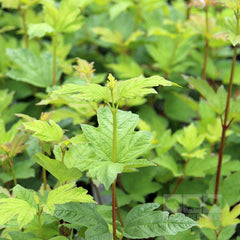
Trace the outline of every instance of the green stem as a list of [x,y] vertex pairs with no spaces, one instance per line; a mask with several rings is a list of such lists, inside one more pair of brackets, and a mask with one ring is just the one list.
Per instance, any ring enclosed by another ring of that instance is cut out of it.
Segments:
[[52,85],[55,86],[56,84],[56,70],[57,54],[57,44],[58,40],[57,35],[56,35],[52,37],[53,49],[53,72],[52,81]]
[[[116,163],[117,149],[117,109],[114,102],[114,98],[113,89],[111,89],[112,107],[111,109],[113,117],[113,131],[112,150],[112,162],[115,163]],[[116,230],[116,205],[117,201],[116,196],[116,179],[115,179],[111,186],[112,190],[112,216],[113,234],[113,240],[115,240],[117,239]]]
[[73,228],[71,229],[70,240],[74,239],[73,238]]
[[189,163],[191,159],[189,156],[188,159],[184,167],[184,169],[181,177],[179,179],[178,177],[177,183],[172,193],[171,194],[172,197],[176,192],[180,184],[184,181],[185,177],[186,170]]
[[[190,18],[190,13],[191,7],[189,6],[187,6],[186,13],[186,19],[189,20]],[[187,3],[187,5],[189,5],[191,1],[192,0],[188,0]]]
[[47,190],[47,182],[46,169],[44,168],[42,168],[42,177],[44,186],[44,190]]
[[206,29],[205,44],[204,59],[203,66],[202,79],[205,80],[206,80],[206,74],[207,66],[207,62],[209,47],[209,36],[208,38],[209,32],[209,27],[208,25],[209,21],[208,12],[208,8],[206,5],[205,10],[205,25]]
[[14,183],[15,187],[17,185],[17,181],[14,168],[13,165],[13,161],[12,159],[10,165],[11,169]]
[[24,34],[25,47],[28,48],[29,48],[29,43],[27,30],[26,19],[26,14],[25,10],[21,10],[20,8],[19,12],[20,10],[21,19],[22,17],[22,22],[23,26]]
[[170,70],[172,66],[174,59],[174,58],[176,54],[177,49],[181,41],[180,40],[182,39],[178,39],[175,44],[174,47],[170,60],[168,66],[168,71],[165,72],[164,78],[167,79],[168,79]]
[[46,238],[45,238],[42,226],[41,219],[41,211],[37,213],[38,219],[39,229],[43,240],[46,240]]
[[117,113],[115,108],[112,113],[113,113],[113,149],[112,160],[115,164],[116,163],[116,159],[117,147]]

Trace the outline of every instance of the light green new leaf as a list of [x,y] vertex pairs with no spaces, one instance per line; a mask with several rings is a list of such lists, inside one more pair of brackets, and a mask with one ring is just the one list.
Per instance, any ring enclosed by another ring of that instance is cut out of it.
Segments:
[[201,79],[196,79],[192,77],[185,77],[185,80],[190,84],[197,90],[201,93],[202,96],[206,98],[207,102],[207,103],[216,113],[221,114],[222,114],[225,108],[226,102],[227,93],[224,88],[223,86],[220,86],[217,91],[217,93],[215,93],[211,86],[205,81],[201,81]]
[[198,227],[202,228],[206,228],[213,229],[213,230],[217,229],[217,228],[214,223],[212,219],[208,216],[202,214],[200,220],[199,218],[198,223],[201,225]]
[[164,235],[174,235],[179,232],[184,231],[194,226],[198,225],[198,223],[180,213],[175,214],[169,216],[170,213],[156,210],[160,205],[156,203],[149,203],[145,204],[139,205],[133,208],[128,214],[126,218],[124,232],[124,236],[132,239],[147,238],[159,236]]
[[[133,78],[128,80],[122,81],[117,81],[113,89],[114,93],[114,100],[117,104],[120,100],[129,99],[135,99],[138,97],[142,97],[148,94],[157,94],[153,87],[162,86],[169,86],[178,85],[167,80],[162,77],[158,76],[153,76],[148,78],[141,77]],[[100,102],[103,101],[111,102],[112,101],[110,89],[106,85],[105,87],[97,84],[90,84],[88,83],[85,85],[67,84],[63,86],[58,90],[52,92],[51,95],[52,98],[59,95],[74,94],[74,99]]]
[[0,1],[2,4],[2,8],[10,8],[17,9],[19,6],[20,0],[0,0]]
[[130,78],[137,77],[143,74],[143,70],[142,69],[134,59],[129,56],[123,55],[125,56],[120,55],[117,59],[117,63],[113,63],[106,65],[110,68],[113,69],[115,73],[118,78],[125,79]]
[[237,225],[240,221],[238,218],[238,217],[240,214],[240,204],[236,205],[230,212],[230,207],[227,205],[223,208],[221,216],[221,223],[223,227],[225,227],[231,225]]
[[40,38],[45,36],[46,34],[53,33],[54,31],[54,30],[49,24],[45,23],[41,23],[37,24],[31,24],[28,26],[28,30],[29,38],[31,39],[35,37],[36,37]]
[[109,231],[108,226],[104,219],[102,217],[97,211],[96,206],[95,204],[85,204],[70,203],[62,205],[57,205],[54,214],[57,218],[62,219],[70,223],[75,224],[82,226],[86,226],[88,228],[86,232],[85,231],[85,236],[87,240],[109,240],[113,239]]
[[113,118],[111,110],[107,107],[101,107],[98,111],[98,119],[99,127],[97,128],[87,125],[81,125],[84,134],[89,142],[93,152],[96,154],[94,162],[89,167],[89,173],[99,180],[108,188],[119,172],[132,170],[137,167],[150,166],[155,164],[142,159],[137,159],[149,149],[151,145],[152,133],[145,131],[133,132],[138,123],[139,119],[137,115],[130,112],[126,112],[119,110],[117,112],[117,140],[116,163],[112,163],[112,152],[113,130]]
[[32,207],[29,203],[23,200],[14,198],[4,198],[0,199],[0,225],[2,225],[9,221],[10,220],[16,215],[18,215],[17,220],[19,227],[21,228],[25,225],[32,221],[33,218],[36,213],[36,208]]
[[107,190],[116,178],[118,174],[122,172],[124,168],[124,164],[109,162],[111,161],[95,161],[91,166],[89,169],[89,174],[93,179],[97,179],[101,184],[102,182]]
[[[179,41],[179,38],[172,39],[171,37],[162,35],[157,37],[156,41],[152,44],[147,45],[147,50],[154,60],[156,61],[160,68],[167,72],[181,72],[183,71],[183,67],[179,68],[178,66],[179,66],[183,63],[191,49],[193,45],[191,38],[180,39]],[[185,60],[186,64],[191,65],[189,64]]]
[[173,175],[174,176],[176,177],[181,176],[181,172],[178,168],[177,164],[174,160],[174,159],[171,155],[165,154],[163,154],[158,157],[154,159],[154,162],[158,164],[158,165],[167,169],[171,171]]
[[87,190],[84,189],[80,187],[79,188],[75,187],[75,183],[71,183],[59,187],[51,191],[48,196],[46,204],[44,206],[44,210],[48,213],[52,215],[53,215],[55,209],[55,205],[58,204],[62,204],[70,202],[85,202],[94,203],[93,197],[92,196],[87,194]]
[[29,189],[27,189],[23,187],[22,186],[17,184],[13,189],[13,192],[15,196],[15,198],[20,199],[25,201],[32,206],[32,207],[37,208],[36,201],[35,203],[34,196],[34,191]]
[[60,142],[63,136],[63,131],[59,125],[52,120],[51,119],[48,121],[34,120],[32,121],[23,123],[26,129],[34,132],[33,135],[34,136],[38,138],[42,141],[46,141],[48,142],[53,141]]
[[[75,144],[71,146],[69,146],[67,151],[65,152],[64,161],[64,165],[68,168],[73,168],[82,169],[82,171],[85,171],[86,168],[89,164],[89,162],[91,159],[92,152],[87,143],[82,143],[80,144]],[[59,161],[63,160],[62,159],[62,153],[60,147],[55,146],[54,150],[55,158]],[[71,139],[71,143],[74,143],[74,141],[78,141],[78,139],[81,141],[87,140],[83,139],[84,136],[82,135],[76,135],[78,136],[74,137],[74,140]],[[82,140],[81,138],[82,136]]]
[[107,28],[103,27],[94,27],[96,28],[92,28],[92,30],[95,34],[99,34],[101,37],[100,39],[105,42],[118,45],[122,45],[123,39],[123,38],[122,34],[118,31],[117,30],[113,31]]
[[72,32],[76,31],[82,26],[83,22],[83,17],[79,16],[80,12],[80,8],[78,7],[81,7],[84,1],[80,0],[65,0],[61,1],[61,4],[58,10],[56,7],[54,1],[48,0],[44,0],[42,1],[45,17],[45,19],[46,23],[53,27],[57,32]]
[[14,93],[13,92],[9,93],[8,94],[8,89],[3,89],[5,90],[0,90],[0,115],[2,114],[3,110],[5,110],[10,104],[12,102]]
[[63,162],[56,160],[48,158],[48,157],[41,153],[37,153],[34,157],[35,161],[48,171],[61,182],[65,182],[66,181],[79,179],[82,175],[80,171],[76,168],[67,168],[65,164]]
[[[40,87],[47,87],[52,85],[52,78],[53,60],[53,56],[49,52],[45,52],[41,54],[40,58],[37,57],[31,52],[27,49],[7,49],[7,54],[11,60],[19,66],[19,68],[14,68],[10,70],[7,74],[7,76],[13,79],[20,81],[26,82],[35,86]],[[57,67],[57,71],[56,78],[58,83],[61,73],[61,71],[59,67]]]
[[176,84],[171,82],[159,76],[153,76],[148,78],[140,77],[134,78],[124,81],[120,81],[118,86],[117,91],[119,95],[118,99],[124,98],[129,99],[127,98],[132,98],[141,97],[148,94],[154,94],[158,93],[153,89],[153,87],[162,86],[169,86],[178,85]]
[[116,17],[122,12],[126,10],[129,6],[133,5],[133,2],[129,1],[120,1],[120,2],[115,4],[115,5],[111,7],[109,12],[111,20],[112,20]]
[[75,99],[79,98],[79,100],[83,100],[94,101],[99,102],[105,100],[107,95],[106,93],[108,89],[100,85],[96,84],[88,84],[88,83],[85,85],[67,84],[62,86],[59,90],[53,91],[51,95],[52,97],[55,95],[71,94],[78,93],[78,94],[74,96],[76,98]]
[[[139,118],[136,114],[119,110],[117,112],[117,152],[116,163],[126,163],[137,158],[147,151],[151,145],[152,133],[145,131],[133,132],[138,123]],[[98,120],[99,126],[98,128],[88,125],[81,124],[81,126],[84,134],[90,143],[94,151],[99,158],[108,161],[112,161],[112,151],[113,129],[113,118],[111,110],[107,107],[101,107],[98,111]]]
[[202,135],[198,135],[198,131],[196,127],[192,124],[188,125],[190,126],[184,128],[184,134],[179,136],[177,141],[190,153],[195,149],[201,145],[204,139],[204,136]]

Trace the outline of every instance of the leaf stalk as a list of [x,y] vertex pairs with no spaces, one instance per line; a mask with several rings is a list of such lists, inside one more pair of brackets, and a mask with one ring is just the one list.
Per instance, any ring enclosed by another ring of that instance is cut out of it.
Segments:
[[205,42],[204,59],[203,66],[202,79],[205,80],[206,80],[206,75],[207,65],[207,61],[209,49],[209,36],[208,38],[209,32],[209,25],[208,27],[209,21],[208,10],[208,6],[206,6],[205,9],[205,23],[206,31]]
[[[222,130],[220,147],[219,151],[218,164],[216,175],[215,187],[214,200],[214,204],[217,204],[218,201],[219,187],[221,173],[222,161],[224,152],[226,137],[226,132],[227,130],[230,126],[233,120],[233,118],[228,124],[228,118],[230,105],[232,92],[233,82],[234,73],[235,69],[235,65],[237,56],[237,51],[238,45],[237,43],[234,47],[233,59],[232,60],[231,72],[229,82],[227,97],[225,111],[224,119],[222,122]],[[239,16],[238,12],[235,14],[237,22],[236,28],[236,33],[238,36],[239,28]]]

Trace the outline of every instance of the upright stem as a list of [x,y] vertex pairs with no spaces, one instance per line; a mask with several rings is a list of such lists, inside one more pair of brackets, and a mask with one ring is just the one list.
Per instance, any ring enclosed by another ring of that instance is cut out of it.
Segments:
[[186,15],[186,19],[189,20],[190,18],[190,11],[191,7],[189,5],[191,0],[188,0],[187,2]]
[[[113,96],[113,92],[111,90],[112,96],[112,105],[113,123],[113,142],[112,149],[113,147],[112,156],[112,160],[114,164],[116,162],[117,146],[117,109],[115,108]],[[116,232],[116,201],[117,203],[116,196],[116,178],[112,184],[112,215],[113,233],[113,240],[115,240],[117,239]]]
[[206,29],[205,44],[204,59],[203,66],[202,79],[205,80],[206,80],[206,76],[207,64],[207,60],[209,48],[209,29],[208,22],[209,24],[208,13],[208,6],[206,6],[205,9],[205,25]]
[[20,14],[22,18],[22,22],[23,26],[24,34],[25,47],[28,48],[29,48],[29,43],[27,29],[26,21],[25,10],[21,10],[20,8],[19,12],[20,10]]
[[41,219],[41,211],[37,213],[39,228],[40,232],[43,240],[46,240],[46,238],[45,238],[42,226]]
[[[216,176],[215,188],[214,203],[215,204],[217,204],[218,198],[219,189],[219,185],[221,173],[221,169],[223,156],[224,152],[225,144],[226,132],[230,125],[233,119],[228,123],[227,124],[228,118],[229,110],[231,98],[233,82],[234,73],[236,60],[237,56],[237,51],[238,45],[237,43],[234,47],[234,50],[232,62],[231,73],[229,81],[228,91],[226,105],[225,112],[224,121],[222,121],[222,133],[220,146],[218,164]],[[240,34],[239,33],[239,12],[238,10],[235,14],[237,22],[236,29],[236,35]]]
[[10,166],[12,173],[14,183],[15,187],[17,185],[17,181],[14,168],[13,165],[13,160],[12,158],[10,165]]
[[164,78],[167,79],[168,79],[169,75],[169,72],[172,66],[174,59],[174,58],[176,54],[177,49],[181,41],[181,39],[178,39],[174,45],[174,48],[169,62],[168,67],[168,71],[165,72]]
[[47,190],[47,182],[46,169],[44,168],[42,168],[42,177],[44,186],[44,190]]
[[56,69],[57,55],[56,57],[57,53],[57,44],[58,38],[57,40],[57,35],[55,35],[55,37],[54,35],[52,39],[53,45],[53,72],[52,81],[52,85],[55,86],[56,84]]
[[115,202],[117,214],[122,228],[123,226],[124,228],[124,223],[121,215],[120,210],[118,206],[116,194],[115,195],[115,201],[117,202]]
[[219,187],[220,178],[221,174],[221,170],[222,162],[224,151],[225,146],[226,132],[229,127],[230,127],[231,121],[228,123],[227,124],[228,118],[229,110],[231,98],[233,82],[234,73],[236,60],[237,54],[237,50],[238,46],[237,45],[234,47],[234,51],[232,63],[231,72],[228,89],[227,99],[226,103],[225,114],[224,119],[222,123],[222,131],[220,147],[218,161],[218,165],[217,169],[215,185],[214,204],[217,204],[218,199]]
[[179,179],[178,177],[177,183],[172,193],[171,194],[172,197],[176,192],[180,184],[184,181],[185,177],[186,170],[189,163],[191,159],[189,156],[188,159],[184,167],[184,169],[181,177]]
[[112,190],[112,218],[113,234],[113,240],[116,240],[117,239],[116,230],[116,193],[115,195],[116,191],[116,181],[115,179],[111,186]]

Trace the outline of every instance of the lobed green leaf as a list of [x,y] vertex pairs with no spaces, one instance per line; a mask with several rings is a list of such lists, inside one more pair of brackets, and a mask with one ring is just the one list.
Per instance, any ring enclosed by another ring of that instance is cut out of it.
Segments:
[[53,141],[60,142],[63,136],[63,131],[60,126],[50,119],[51,120],[47,121],[35,120],[23,123],[26,129],[31,131],[34,132],[33,135],[42,141],[46,141],[48,142]]
[[57,204],[62,204],[70,202],[94,202],[92,196],[87,194],[87,190],[84,189],[80,187],[76,188],[75,185],[75,183],[71,183],[59,187],[51,191],[48,195],[47,201],[45,205],[44,206],[44,210],[48,213],[52,215],[54,212],[56,203]]
[[128,214],[126,218],[124,232],[125,237],[134,239],[154,237],[164,235],[174,235],[179,232],[184,231],[194,226],[198,225],[198,223],[180,213],[174,214],[169,216],[170,213],[156,210],[160,205],[156,203],[149,203],[145,204],[139,205],[133,208]]

